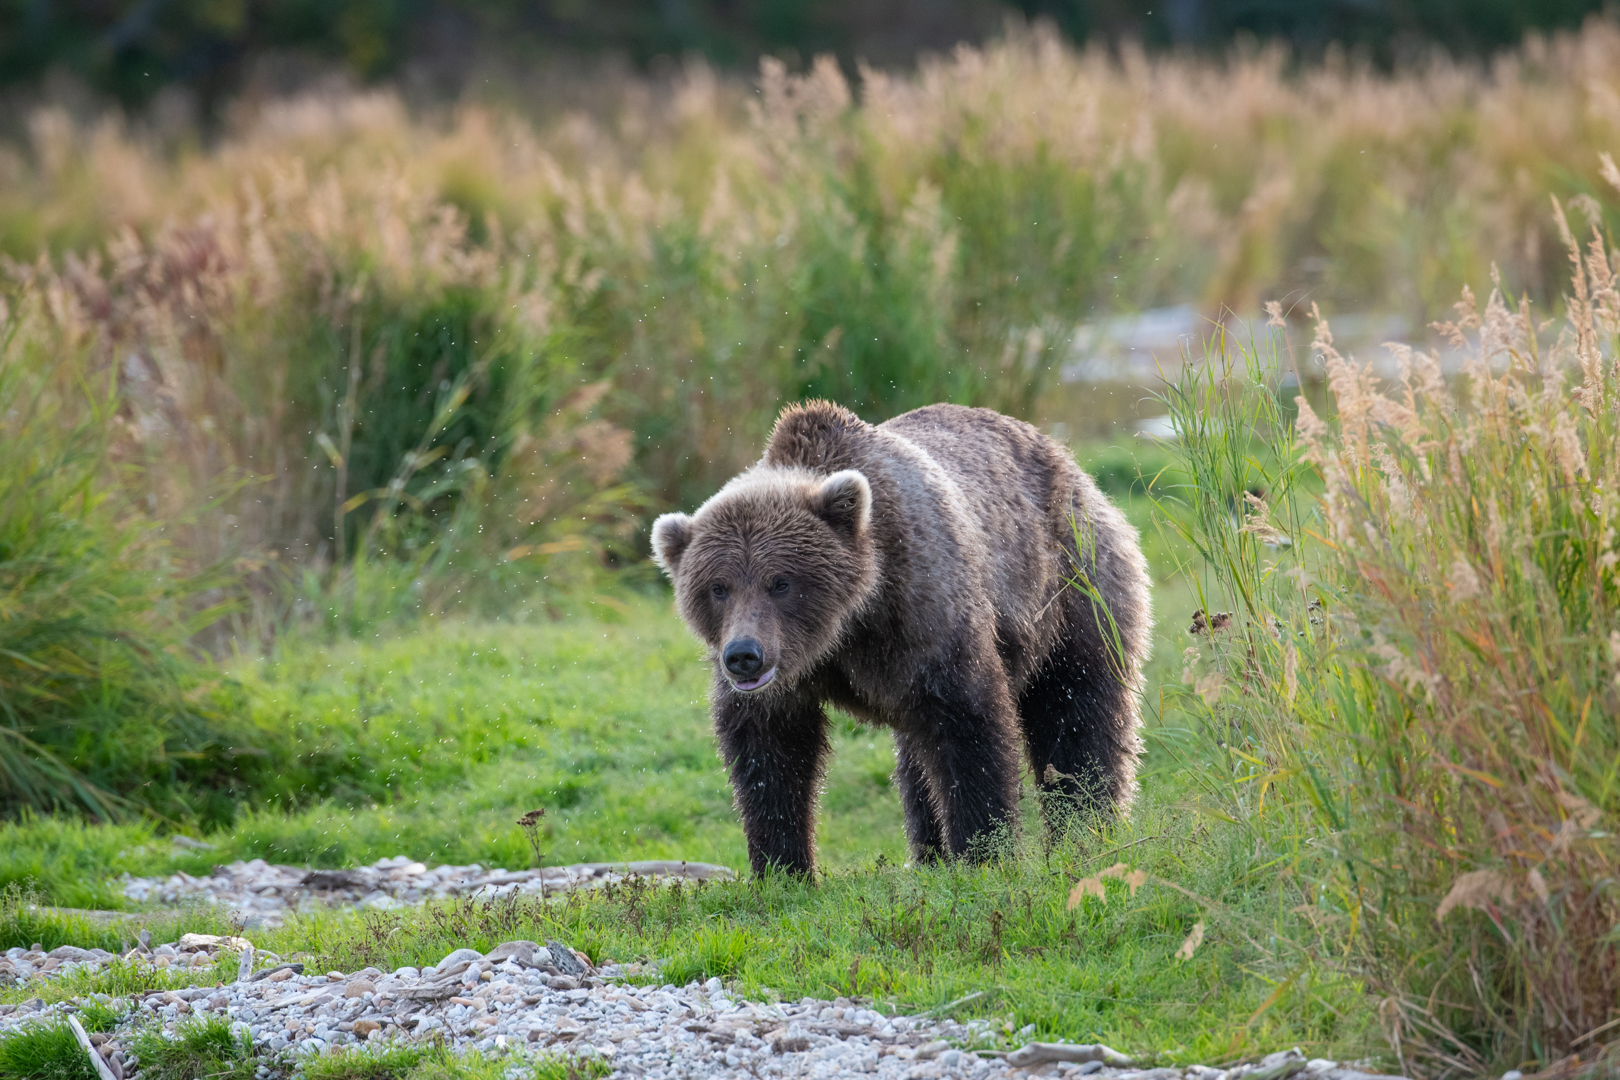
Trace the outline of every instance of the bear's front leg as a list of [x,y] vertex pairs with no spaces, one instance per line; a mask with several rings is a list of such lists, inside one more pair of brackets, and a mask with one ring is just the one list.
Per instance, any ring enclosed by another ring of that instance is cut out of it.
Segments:
[[927,755],[926,750],[913,745],[913,739],[897,732],[895,739],[896,766],[893,777],[901,798],[910,855],[913,862],[920,865],[935,863],[940,859],[944,846],[935,802],[923,763]]
[[756,696],[736,691],[722,677],[715,688],[713,713],[722,756],[729,770],[754,872],[758,876],[773,868],[806,875],[813,871],[815,805],[828,749],[827,719],[820,701],[810,696],[780,691]]
[[[1005,676],[998,663],[984,661],[981,651],[965,647],[923,673],[914,683],[904,735],[909,766],[921,772],[934,807],[938,842],[947,855],[989,857],[991,851],[974,851],[974,842],[988,840],[997,830],[1012,823],[1017,803],[1019,752],[1018,726]],[[926,823],[918,821],[926,842]],[[914,857],[927,855],[914,849]]]

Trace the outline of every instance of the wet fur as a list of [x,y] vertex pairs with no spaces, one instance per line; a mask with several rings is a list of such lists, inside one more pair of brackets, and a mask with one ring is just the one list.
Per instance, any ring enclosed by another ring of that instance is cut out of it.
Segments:
[[[1062,446],[1023,423],[984,409],[931,405],[873,427],[837,405],[816,402],[783,411],[760,463],[733,480],[693,515],[665,515],[654,526],[654,553],[675,582],[678,607],[690,627],[710,645],[715,671],[712,713],[757,873],[773,866],[799,872],[812,870],[815,802],[827,756],[825,703],[895,731],[897,779],[914,859],[958,856],[1011,818],[1016,807],[1020,742],[1045,790],[1096,810],[1122,809],[1133,795],[1139,743],[1137,697],[1151,624],[1147,574],[1135,531]],[[757,635],[778,673],[771,684],[748,694],[734,688],[718,659],[725,642],[740,634]],[[1106,601],[1106,613],[1069,584],[1078,569]]]

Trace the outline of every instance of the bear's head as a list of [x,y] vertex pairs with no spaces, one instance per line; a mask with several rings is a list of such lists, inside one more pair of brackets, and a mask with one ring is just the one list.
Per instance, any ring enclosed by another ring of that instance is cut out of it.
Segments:
[[709,645],[720,670],[736,690],[749,693],[791,686],[832,650],[850,617],[860,610],[875,589],[877,570],[871,531],[872,492],[865,475],[852,469],[821,477],[804,470],[759,466],[735,478],[692,515],[669,513],[655,520],[652,535],[653,556],[674,582],[677,605],[687,625]]

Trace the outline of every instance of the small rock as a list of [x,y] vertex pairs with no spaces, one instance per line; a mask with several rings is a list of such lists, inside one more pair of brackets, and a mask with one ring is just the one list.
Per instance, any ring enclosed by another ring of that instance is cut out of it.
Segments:
[[1267,1055],[1257,1064],[1236,1067],[1228,1071],[1228,1080],[1284,1080],[1305,1069],[1306,1063],[1303,1053],[1297,1047],[1292,1049]]
[[187,850],[214,850],[216,845],[202,841],[178,833],[171,836],[171,844],[176,848]]
[[587,974],[587,968],[571,948],[560,942],[548,939],[546,945],[549,952],[551,961],[565,976],[582,977]]
[[372,982],[364,979],[353,979],[347,985],[343,994],[345,999],[362,998],[366,993],[375,993],[376,987]]
[[475,950],[468,948],[458,948],[450,953],[435,966],[438,973],[445,973],[449,967],[459,964],[466,964],[483,959],[482,954]]
[[182,936],[177,943],[178,947],[183,950],[216,949],[241,950],[252,947],[247,938],[188,933]]
[[1033,1042],[1007,1055],[1006,1060],[1009,1066],[1016,1068],[1025,1068],[1053,1062],[1099,1062],[1105,1065],[1122,1068],[1130,1066],[1132,1062],[1130,1058],[1102,1044],[1078,1044]]
[[96,956],[87,950],[68,945],[63,945],[54,949],[47,955],[51,959],[61,962],[87,962],[97,960]]
[[482,958],[488,963],[497,964],[510,959],[526,967],[535,966],[536,956],[542,951],[542,947],[533,941],[523,940],[514,940],[500,945]]
[[248,981],[255,982],[263,980],[282,981],[294,974],[303,974],[303,963],[289,963],[262,970],[250,976]]

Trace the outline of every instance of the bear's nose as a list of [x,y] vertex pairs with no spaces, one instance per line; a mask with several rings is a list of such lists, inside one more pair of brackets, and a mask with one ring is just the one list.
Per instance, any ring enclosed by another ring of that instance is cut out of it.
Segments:
[[723,650],[723,661],[727,671],[739,679],[746,681],[759,675],[764,665],[763,650],[759,643],[751,638],[732,639]]

